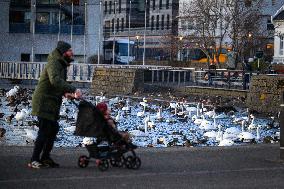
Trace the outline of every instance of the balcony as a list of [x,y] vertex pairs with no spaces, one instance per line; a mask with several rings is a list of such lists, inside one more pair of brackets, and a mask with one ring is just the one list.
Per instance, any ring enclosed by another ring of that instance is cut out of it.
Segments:
[[273,57],[272,65],[273,64],[284,64],[284,57]]
[[[50,25],[36,24],[35,28],[35,32],[37,33],[46,34],[57,34],[59,30],[59,26],[57,25]],[[85,25],[73,25],[73,35],[84,35],[84,31]],[[70,34],[71,32],[71,25],[61,25],[60,28],[60,33],[63,34]]]

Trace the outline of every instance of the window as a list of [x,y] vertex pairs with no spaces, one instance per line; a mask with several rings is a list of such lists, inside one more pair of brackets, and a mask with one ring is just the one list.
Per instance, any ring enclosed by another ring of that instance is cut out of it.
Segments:
[[284,44],[283,45],[284,42],[284,38],[282,34],[280,37],[280,42],[279,55],[284,55],[284,48],[283,50]]
[[169,9],[169,0],[166,0],[166,9]]
[[117,18],[116,31],[119,31],[119,18]]
[[42,13],[38,12],[37,14],[36,12],[36,22],[37,24],[41,24],[48,25],[49,23],[49,13],[46,12]]
[[114,19],[112,19],[112,32],[114,32]]
[[159,9],[162,9],[162,4],[163,0],[160,0],[159,3]]
[[30,21],[30,12],[18,11],[10,11],[10,23],[29,23]]
[[107,1],[105,1],[104,9],[105,7],[104,11],[106,15],[107,13],[107,8],[108,4],[107,6]]
[[111,14],[112,10],[112,1],[110,1],[109,4],[109,14]]
[[156,20],[156,30],[159,30],[159,21],[160,23],[159,19],[159,15],[157,15]]
[[167,29],[170,29],[170,15],[167,15]]
[[155,29],[154,28],[154,16],[152,16],[151,19],[151,30]]
[[121,21],[121,31],[124,31],[124,18],[122,18]]
[[164,30],[164,15],[162,15],[161,22],[161,30]]
[[30,61],[30,54],[21,54],[21,61],[28,62]]
[[155,6],[156,0],[152,0],[153,6],[152,4],[153,10],[155,10]]
[[119,0],[119,13],[121,13],[121,0]]

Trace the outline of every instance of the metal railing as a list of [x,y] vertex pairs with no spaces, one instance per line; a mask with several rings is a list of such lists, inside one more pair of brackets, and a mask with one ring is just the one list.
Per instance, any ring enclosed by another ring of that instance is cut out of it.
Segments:
[[[93,78],[94,71],[98,68],[106,68],[129,69],[144,69],[144,83],[159,85],[164,86],[198,86],[220,88],[237,89],[241,89],[245,90],[248,89],[251,73],[245,73],[241,70],[224,70],[226,69],[206,70],[198,71],[193,68],[181,68],[166,66],[140,65],[120,65],[98,64],[94,64],[72,63],[68,69],[67,78],[68,81],[86,82],[91,82]],[[44,68],[46,63],[44,62],[0,62],[0,78],[11,79],[24,79],[39,80],[40,74]]]
[[242,70],[228,70],[224,69],[208,70],[203,70],[199,71],[192,68],[172,68],[170,69],[163,69],[165,70],[157,69],[150,69],[144,72],[144,76],[145,80],[143,81],[146,83],[150,83],[165,86],[198,86],[219,88],[238,89],[247,90],[249,85],[250,79],[252,73],[246,73]]

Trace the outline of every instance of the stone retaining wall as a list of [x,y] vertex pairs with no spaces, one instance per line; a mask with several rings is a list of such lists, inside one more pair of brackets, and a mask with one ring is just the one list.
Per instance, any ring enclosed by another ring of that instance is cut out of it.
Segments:
[[252,80],[250,84],[250,91],[249,91],[246,103],[249,108],[255,110],[259,112],[263,112],[267,113],[276,114],[280,111],[280,104],[283,97],[284,87],[284,77],[278,76],[257,75],[259,76],[253,76]]
[[143,85],[144,77],[143,70],[135,69],[118,69],[114,68],[110,69],[106,68],[96,68],[94,72],[94,74],[92,84],[92,90],[93,94],[99,94],[102,92],[106,92],[108,96],[109,95],[114,95],[129,94],[134,93],[137,91],[143,91]]

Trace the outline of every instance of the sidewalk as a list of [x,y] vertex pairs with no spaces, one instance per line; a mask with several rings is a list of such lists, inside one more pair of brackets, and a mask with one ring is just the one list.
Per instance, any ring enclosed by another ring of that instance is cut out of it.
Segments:
[[106,172],[102,172],[93,164],[89,164],[88,168],[82,169],[77,166],[77,160],[80,155],[88,155],[86,149],[82,148],[56,148],[53,152],[53,158],[62,165],[60,168],[50,168],[38,170],[31,169],[27,167],[27,163],[31,155],[32,147],[20,147],[0,146],[0,165],[1,169],[0,180],[0,188],[50,188],[54,189],[59,188],[93,188],[97,189],[108,188],[164,188],[238,188],[284,188],[284,163],[279,161],[279,144],[262,144],[260,145],[237,146],[231,147],[207,147],[189,148],[185,147],[175,148],[141,148],[136,151],[142,162],[142,167],[138,170],[131,170],[124,168],[110,167]]

